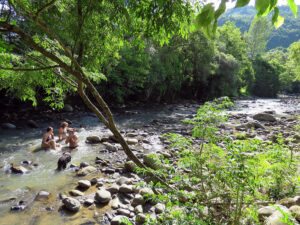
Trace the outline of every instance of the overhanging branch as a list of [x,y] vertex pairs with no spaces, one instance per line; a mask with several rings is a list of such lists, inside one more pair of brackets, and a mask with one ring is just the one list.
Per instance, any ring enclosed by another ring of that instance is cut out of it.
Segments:
[[35,18],[36,23],[37,22],[39,15],[44,11],[51,7],[56,1],[57,0],[53,0],[47,4],[43,7],[37,11]]

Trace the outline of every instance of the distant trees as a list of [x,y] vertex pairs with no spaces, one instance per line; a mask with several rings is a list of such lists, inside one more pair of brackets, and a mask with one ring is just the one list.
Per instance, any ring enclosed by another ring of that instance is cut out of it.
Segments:
[[268,39],[270,35],[272,30],[272,26],[270,22],[268,21],[267,17],[258,17],[253,20],[247,33],[246,31],[244,35],[246,41],[248,45],[247,49],[247,53],[250,59],[255,59],[255,57],[265,52],[268,41]]

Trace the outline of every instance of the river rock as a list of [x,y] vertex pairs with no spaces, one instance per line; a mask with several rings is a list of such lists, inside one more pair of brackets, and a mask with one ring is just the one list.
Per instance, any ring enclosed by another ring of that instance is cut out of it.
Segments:
[[296,205],[293,206],[288,209],[294,214],[296,219],[300,222],[300,206]]
[[160,203],[159,203],[155,205],[155,213],[157,214],[161,214],[165,209],[166,208],[164,204]]
[[76,196],[84,196],[84,193],[78,190],[72,190],[68,192],[71,194],[69,195]]
[[16,129],[16,126],[14,124],[8,123],[3,123],[1,126],[2,128],[7,129]]
[[66,169],[67,165],[71,160],[71,154],[68,152],[64,152],[62,156],[59,159],[57,163],[57,170],[60,170],[58,171],[65,169]]
[[136,194],[134,198],[133,199],[131,204],[133,205],[131,206],[144,205],[145,203],[145,201],[142,195],[140,194]]
[[134,133],[127,133],[126,136],[130,138],[132,138],[138,136],[138,134]]
[[86,166],[88,167],[81,168],[77,173],[78,176],[85,176],[91,173],[96,171],[98,169],[92,166]]
[[145,198],[146,197],[147,198],[149,196],[153,195],[154,193],[152,189],[147,187],[143,187],[145,188],[140,189],[139,195],[140,194]]
[[143,161],[145,165],[155,170],[161,169],[162,167],[162,165],[157,154],[151,153],[149,154],[147,154],[143,155],[143,160],[145,161]]
[[[265,224],[268,225],[286,225],[288,224],[284,222],[280,222],[286,217],[281,212],[277,210],[278,211],[275,211],[272,215],[267,218]],[[283,212],[288,215],[291,216],[291,212],[285,207],[280,207]]]
[[254,122],[250,122],[246,123],[247,128],[251,129],[252,128],[257,129],[261,128],[259,129],[265,129],[265,127],[261,124],[257,122],[253,121]]
[[117,146],[114,145],[107,142],[104,142],[103,144],[106,148],[108,150],[112,152],[117,152],[118,150]]
[[121,185],[126,184],[132,183],[131,182],[131,180],[129,178],[125,177],[120,177],[120,178],[116,180],[116,183],[121,186]]
[[129,218],[125,216],[117,215],[119,216],[115,216],[111,221],[111,225],[127,225],[129,220]]
[[39,127],[36,122],[32,120],[28,120],[27,123],[28,126],[32,128],[38,128]]
[[90,166],[90,164],[86,162],[81,162],[79,167],[82,168]]
[[65,207],[69,210],[73,212],[78,212],[80,210],[81,206],[80,202],[77,200],[73,198],[67,197],[68,198],[64,198],[63,201]]
[[282,205],[288,208],[294,205],[296,205],[296,200],[295,198],[291,198],[287,197],[287,198],[282,199],[276,202],[276,204],[281,205]]
[[111,206],[114,210],[115,209],[119,208],[120,204],[120,201],[118,197],[117,197],[113,199],[111,203]]
[[88,180],[79,180],[78,182],[78,186],[84,189],[87,189],[91,187],[91,182]]
[[45,200],[49,199],[50,193],[45,191],[40,191],[36,196],[35,200]]
[[12,173],[18,174],[22,174],[27,172],[28,170],[22,166],[19,166],[12,164],[10,170],[11,168]]
[[108,203],[111,199],[111,193],[108,191],[102,188],[100,190],[96,192],[95,196],[95,200],[98,202],[103,204]]
[[113,184],[109,187],[105,189],[110,192],[112,194],[117,193],[119,190],[119,186],[117,184]]
[[126,209],[120,208],[117,210],[117,214],[122,215],[129,217],[130,213],[130,211]]
[[101,143],[101,138],[97,136],[90,136],[86,138],[86,141],[90,143]]
[[94,199],[85,199],[84,202],[85,205],[88,206],[92,205],[94,203]]
[[259,114],[255,114],[253,117],[253,119],[260,121],[262,121],[275,122],[276,120],[276,119],[273,115],[266,113],[257,113]]
[[132,193],[133,191],[132,185],[122,184],[119,189],[119,192],[122,193]]
[[293,137],[294,140],[292,141],[295,143],[300,143],[300,135],[299,134],[295,134]]
[[136,216],[136,220],[135,221],[137,225],[140,225],[145,224],[147,217],[145,214],[141,213],[140,213]]
[[138,168],[136,164],[132,161],[128,161],[126,162],[125,162],[124,166],[127,171],[132,172],[133,172]]
[[25,209],[26,207],[26,205],[16,205],[18,206],[13,206],[11,207],[11,211],[21,211]]
[[71,105],[67,104],[65,104],[64,107],[64,111],[67,112],[73,112],[73,107]]
[[133,145],[138,144],[138,140],[133,138],[125,138],[125,140],[129,145]]
[[134,210],[136,214],[143,213],[143,206],[141,205],[137,205],[134,209]]

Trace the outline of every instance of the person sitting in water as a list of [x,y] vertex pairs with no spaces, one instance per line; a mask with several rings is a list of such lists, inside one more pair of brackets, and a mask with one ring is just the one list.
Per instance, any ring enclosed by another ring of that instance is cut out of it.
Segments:
[[73,130],[69,130],[69,135],[66,139],[65,143],[68,144],[69,144],[69,148],[74,148],[78,147],[78,137],[75,135]]
[[67,138],[68,134],[68,132],[72,130],[73,131],[77,130],[74,128],[70,128],[69,129],[68,124],[67,122],[63,122],[62,121],[61,126],[58,133],[59,141],[64,140]]
[[60,146],[57,144],[56,143],[54,139],[53,129],[52,127],[48,127],[47,130],[47,132],[43,135],[41,147],[44,149],[49,150],[47,149],[52,149],[56,150],[56,147]]

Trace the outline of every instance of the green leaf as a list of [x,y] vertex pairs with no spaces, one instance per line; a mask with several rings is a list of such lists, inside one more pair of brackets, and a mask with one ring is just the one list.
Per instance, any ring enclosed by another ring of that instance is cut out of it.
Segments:
[[214,19],[214,8],[212,4],[213,3],[211,3],[204,6],[201,11],[198,15],[196,19],[196,24],[197,24],[199,28],[204,27],[206,27],[210,25]]
[[294,0],[288,0],[288,4],[292,11],[293,11],[295,18],[297,17],[297,12],[298,6],[296,5]]
[[235,6],[235,8],[242,7],[248,4],[249,4],[250,0],[238,0]]
[[279,15],[279,10],[277,6],[274,10],[274,13],[272,17],[272,22],[274,25],[277,20]]
[[259,16],[257,17],[262,16],[266,14],[270,11],[269,8],[270,4],[270,0],[256,0],[255,5],[255,9],[258,11],[257,16]]
[[282,24],[283,26],[284,21],[284,17],[281,17],[279,14],[277,20],[274,24],[276,29],[278,29]]

